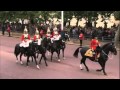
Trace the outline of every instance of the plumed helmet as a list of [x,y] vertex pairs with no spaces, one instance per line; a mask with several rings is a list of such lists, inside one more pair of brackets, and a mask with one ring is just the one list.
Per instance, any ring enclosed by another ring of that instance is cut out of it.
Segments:
[[27,27],[25,25],[24,33],[28,33]]
[[36,30],[35,34],[39,34],[38,28],[36,28]]
[[56,28],[55,26],[53,30],[56,31],[57,30],[57,26]]
[[51,32],[49,27],[48,26],[47,33],[50,33]]
[[57,35],[58,35],[58,31],[55,31],[54,34]]

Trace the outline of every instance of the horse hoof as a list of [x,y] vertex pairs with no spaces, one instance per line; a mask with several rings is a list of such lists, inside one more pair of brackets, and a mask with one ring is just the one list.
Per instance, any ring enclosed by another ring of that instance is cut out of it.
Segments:
[[40,68],[37,64],[37,69],[41,69]]
[[23,64],[22,60],[21,63],[20,61],[21,65]]
[[98,69],[95,71],[99,72],[102,71]]
[[107,74],[105,73],[103,74],[107,76]]
[[89,70],[86,71],[89,72]]
[[60,59],[57,60],[60,62]]

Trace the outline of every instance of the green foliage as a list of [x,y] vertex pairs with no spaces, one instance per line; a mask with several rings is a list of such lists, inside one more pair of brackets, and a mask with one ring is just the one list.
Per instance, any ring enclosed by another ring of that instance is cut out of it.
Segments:
[[70,19],[71,19],[73,15],[77,17],[79,19],[83,17],[87,17],[89,20],[93,20],[99,15],[97,14],[105,15],[107,17],[111,16],[109,15],[113,13],[115,16],[115,18],[120,20],[120,11],[64,11],[64,14],[65,20]]
[[[11,21],[15,21],[18,19],[16,18],[27,19],[33,19],[37,18],[41,15],[42,16],[44,20],[46,20],[50,17],[56,17],[60,18],[61,16],[60,11],[1,11],[0,14],[0,21],[5,21],[7,19]],[[51,13],[55,13],[55,15],[53,16],[51,16]]]

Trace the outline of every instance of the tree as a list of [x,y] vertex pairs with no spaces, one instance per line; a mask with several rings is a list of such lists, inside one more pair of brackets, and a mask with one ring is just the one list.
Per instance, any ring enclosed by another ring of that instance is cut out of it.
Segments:
[[116,31],[115,38],[115,46],[118,46],[120,38],[120,23],[118,26],[118,30]]

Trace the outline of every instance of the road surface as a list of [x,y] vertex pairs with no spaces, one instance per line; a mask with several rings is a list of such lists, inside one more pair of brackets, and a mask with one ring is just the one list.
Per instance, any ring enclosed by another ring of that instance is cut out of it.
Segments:
[[[101,68],[99,64],[95,62],[88,60],[86,62],[87,65],[90,70],[89,72],[85,71],[87,70],[85,69],[81,71],[79,67],[80,61],[80,59],[81,57],[79,53],[79,58],[72,57],[75,50],[78,46],[76,45],[67,45],[65,52],[65,60],[62,59],[62,55],[61,58],[61,62],[58,62],[56,58],[55,57],[55,53],[54,55],[53,62],[50,61],[50,56],[47,55],[48,61],[47,59],[48,67],[45,66],[44,60],[43,59],[40,65],[39,63],[40,69],[40,70],[37,69],[34,61],[29,63],[29,67],[26,67],[26,57],[23,56],[22,59],[24,64],[22,65],[21,66],[20,62],[16,63],[16,58],[13,52],[14,52],[14,48],[17,43],[20,43],[20,38],[16,38],[5,36],[0,36],[0,79],[119,79],[119,59],[119,52],[118,50],[118,55],[113,58],[112,60],[108,60],[106,64],[106,71],[108,75],[106,76],[101,72],[96,72],[96,68],[97,69]],[[40,55],[39,57],[38,59],[40,59]],[[40,60],[36,60],[38,61]]]

